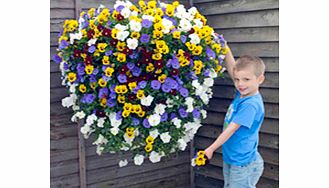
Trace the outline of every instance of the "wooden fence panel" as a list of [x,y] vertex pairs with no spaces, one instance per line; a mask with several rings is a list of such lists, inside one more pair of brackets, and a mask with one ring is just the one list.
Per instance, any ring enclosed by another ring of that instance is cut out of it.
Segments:
[[[260,133],[259,151],[263,157],[265,162],[265,170],[257,186],[261,188],[278,188],[279,180],[279,26],[279,4],[278,0],[252,0],[248,1],[240,0],[232,0],[228,1],[216,0],[194,0],[193,3],[197,7],[201,14],[206,15],[207,22],[210,26],[214,27],[216,32],[222,34],[230,46],[235,58],[245,54],[253,55],[261,57],[266,65],[265,76],[265,82],[259,87],[264,101],[265,111],[265,118]],[[207,118],[202,122],[204,126],[200,128],[194,140],[194,145],[196,149],[204,149],[210,145],[218,136],[222,130],[222,126],[226,111],[234,96],[235,90],[234,85],[226,71],[223,78],[216,80],[213,89],[213,96],[207,108],[208,112]],[[223,186],[222,163],[221,149],[218,149],[215,154],[209,166],[194,169],[192,173],[195,173],[194,180],[195,187],[202,188],[206,188],[219,187]]]

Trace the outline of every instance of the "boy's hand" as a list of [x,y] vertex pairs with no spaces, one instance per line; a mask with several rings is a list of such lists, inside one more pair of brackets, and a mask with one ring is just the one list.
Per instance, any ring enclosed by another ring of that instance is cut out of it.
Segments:
[[205,155],[207,156],[209,160],[212,158],[213,154],[214,151],[209,147],[205,150]]

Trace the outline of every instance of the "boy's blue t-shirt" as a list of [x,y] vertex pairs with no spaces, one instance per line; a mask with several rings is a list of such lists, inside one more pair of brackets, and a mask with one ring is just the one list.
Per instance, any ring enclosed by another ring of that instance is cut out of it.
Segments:
[[236,96],[229,108],[226,114],[224,121],[224,130],[232,122],[240,125],[240,127],[222,146],[223,155],[223,159],[225,163],[238,166],[242,166],[246,165],[255,160],[256,156],[259,139],[258,133],[264,118],[264,106],[262,98],[260,93],[250,96],[240,98],[240,94],[237,90]]

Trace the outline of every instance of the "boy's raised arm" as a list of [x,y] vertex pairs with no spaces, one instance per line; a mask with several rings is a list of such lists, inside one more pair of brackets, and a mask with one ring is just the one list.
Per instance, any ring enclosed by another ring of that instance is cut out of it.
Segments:
[[233,79],[233,68],[235,65],[235,60],[233,55],[228,45],[226,43],[226,45],[228,49],[228,51],[225,58],[226,67],[231,78]]

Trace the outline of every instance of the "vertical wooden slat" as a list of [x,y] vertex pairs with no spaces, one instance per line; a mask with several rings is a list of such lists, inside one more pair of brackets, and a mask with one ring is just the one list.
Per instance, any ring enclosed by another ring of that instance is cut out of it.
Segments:
[[[194,183],[195,175],[194,169],[190,164],[190,187],[193,188],[195,187],[195,181]],[[195,151],[194,144],[194,138],[190,143],[190,158],[191,160],[194,156]]]
[[79,151],[79,167],[80,183],[80,187],[82,188],[86,188],[86,161],[85,146],[85,142],[82,133],[81,134],[80,129],[83,123],[80,119],[78,122],[77,130],[78,132],[79,145],[78,143]]

